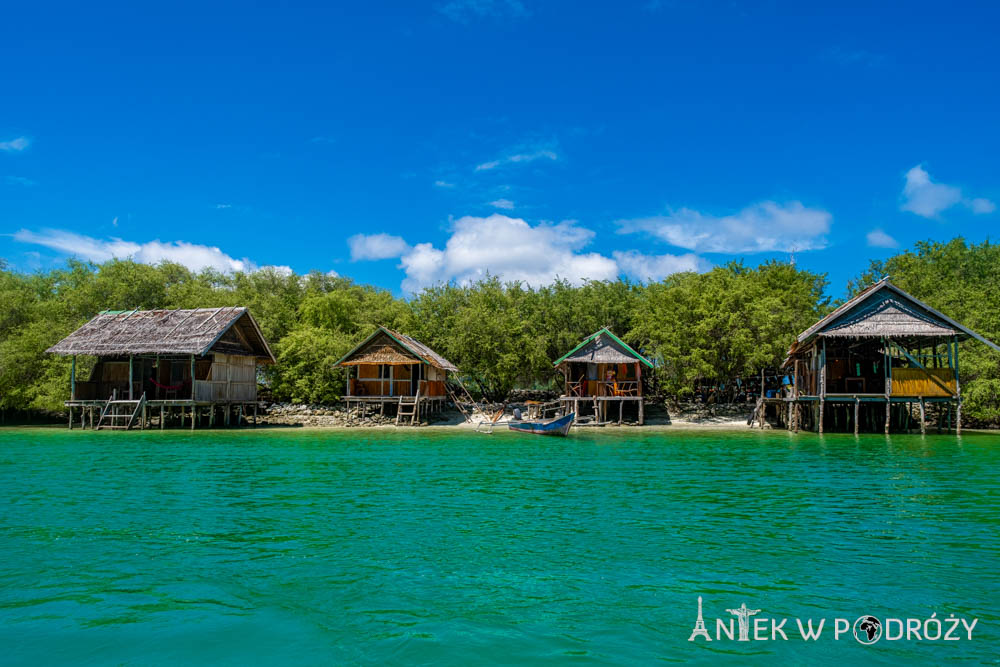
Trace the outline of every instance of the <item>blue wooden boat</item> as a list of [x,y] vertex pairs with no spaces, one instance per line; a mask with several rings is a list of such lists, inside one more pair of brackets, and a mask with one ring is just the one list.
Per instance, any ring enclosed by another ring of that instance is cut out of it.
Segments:
[[518,432],[540,435],[566,436],[575,418],[575,413],[572,412],[567,415],[551,419],[537,420],[513,421],[509,422],[509,429]]

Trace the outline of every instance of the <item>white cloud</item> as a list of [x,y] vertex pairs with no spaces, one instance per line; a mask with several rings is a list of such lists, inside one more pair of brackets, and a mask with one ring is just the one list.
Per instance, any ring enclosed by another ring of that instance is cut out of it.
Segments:
[[513,210],[515,206],[514,202],[508,199],[501,198],[496,200],[489,202],[489,205],[499,209],[509,210]]
[[327,271],[325,275],[329,277],[334,278],[339,277],[339,273],[334,270],[330,269],[332,270]]
[[908,211],[926,218],[936,218],[944,211],[958,204],[968,207],[974,214],[983,214],[992,213],[996,208],[995,203],[985,198],[968,199],[964,197],[960,188],[942,183],[934,182],[926,170],[918,165],[906,172],[901,210]]
[[369,235],[359,234],[350,237],[347,241],[350,248],[352,261],[367,260],[376,260],[400,257],[410,249],[405,240],[400,237],[382,233]]
[[770,200],[747,207],[735,214],[719,217],[684,208],[665,215],[618,221],[620,233],[646,232],[672,245],[696,252],[727,253],[781,252],[802,251],[824,248],[832,217],[830,213],[821,209],[808,208],[796,200],[782,204]]
[[22,136],[6,141],[0,141],[0,151],[9,152],[20,152],[26,149],[30,144],[30,140],[27,138]]
[[899,244],[894,238],[880,229],[874,229],[867,234],[866,239],[869,246],[881,248],[896,248]]
[[592,240],[594,233],[569,220],[557,224],[543,223],[533,226],[520,219],[494,214],[486,218],[467,216],[453,222],[452,233],[443,250],[428,243],[418,244],[401,256],[400,266],[407,273],[402,285],[405,290],[413,292],[425,286],[453,280],[461,284],[473,282],[490,274],[506,280],[519,280],[534,286],[548,284],[559,278],[579,283],[589,279],[601,280],[614,279],[618,274],[617,262],[597,253],[579,253]]
[[37,185],[37,182],[26,177],[7,175],[4,181],[9,185],[21,186],[26,187],[31,187]]
[[264,271],[269,271],[283,277],[287,277],[293,275],[294,273],[293,269],[289,266],[285,265],[266,265],[255,270]]
[[498,159],[482,163],[475,167],[475,171],[484,171],[493,169],[510,164],[527,163],[542,159],[555,161],[558,160],[558,154],[554,151],[545,147],[525,152],[517,152]]
[[974,214],[986,214],[994,212],[996,209],[996,204],[990,200],[983,198],[976,198],[969,201],[969,206]]
[[217,203],[214,208],[218,210],[228,209],[232,208],[232,204],[226,203]]
[[130,258],[137,262],[148,264],[158,264],[165,261],[178,263],[194,271],[210,268],[225,272],[252,271],[256,269],[255,265],[247,259],[235,259],[224,253],[217,247],[193,244],[184,241],[164,242],[157,240],[144,243],[137,243],[115,238],[101,240],[67,231],[48,229],[36,232],[23,229],[12,235],[16,240],[25,243],[40,245],[86,260],[101,263],[117,258],[122,259]]
[[672,274],[682,272],[703,272],[711,269],[711,263],[693,253],[678,255],[665,254],[661,255],[647,255],[634,250],[627,251],[616,251],[612,254],[619,267],[620,271],[637,280],[644,281],[658,281]]
[[448,18],[461,23],[467,23],[470,19],[502,16],[525,17],[530,13],[520,0],[451,0],[437,6],[436,10]]
[[442,180],[436,180],[434,183],[435,187],[444,188],[452,188],[456,187],[454,183]]

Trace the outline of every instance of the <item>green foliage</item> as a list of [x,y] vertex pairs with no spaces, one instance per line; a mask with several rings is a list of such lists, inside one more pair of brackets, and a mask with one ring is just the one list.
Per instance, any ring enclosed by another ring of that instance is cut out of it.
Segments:
[[[249,306],[271,344],[278,363],[264,371],[274,399],[329,403],[341,398],[347,374],[334,363],[381,324],[418,338],[459,366],[472,391],[499,400],[515,387],[557,387],[561,380],[552,363],[593,332],[606,326],[657,364],[651,376],[669,394],[686,394],[700,381],[752,375],[779,366],[795,336],[831,310],[824,276],[772,261],[753,268],[734,262],[703,274],[683,273],[646,286],[621,280],[574,285],[562,281],[538,289],[488,276],[474,285],[434,285],[405,301],[384,290],[317,272],[302,276],[271,269],[249,273],[224,274],[208,270],[196,274],[175,263],[152,266],[116,260],[98,266],[74,261],[49,273],[24,274],[11,271],[0,260],[0,408],[59,410],[68,392],[70,360],[46,354],[45,350],[103,309]],[[888,273],[896,284],[989,338],[1000,339],[1000,246],[985,244],[970,246],[960,239],[944,244],[926,242],[872,266],[848,286],[852,293]],[[978,342],[967,342],[962,346],[961,369],[967,414],[983,421],[1000,422],[1000,355]],[[78,359],[79,376],[90,362]]]
[[703,274],[689,273],[676,274],[646,288],[637,309],[641,314],[630,334],[632,339],[644,342],[646,350],[660,363],[657,373],[665,389],[672,394],[688,393],[699,379],[717,380],[758,374],[762,368],[776,368],[783,359],[795,335],[807,328],[828,311],[830,301],[822,296],[827,283],[825,277],[784,264],[769,262],[753,269],[736,262]]

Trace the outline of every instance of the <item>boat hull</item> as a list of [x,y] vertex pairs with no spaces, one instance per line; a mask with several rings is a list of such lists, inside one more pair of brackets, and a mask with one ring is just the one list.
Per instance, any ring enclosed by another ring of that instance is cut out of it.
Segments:
[[509,422],[509,429],[517,432],[538,435],[567,436],[575,417],[575,413],[572,413],[555,419],[513,422]]

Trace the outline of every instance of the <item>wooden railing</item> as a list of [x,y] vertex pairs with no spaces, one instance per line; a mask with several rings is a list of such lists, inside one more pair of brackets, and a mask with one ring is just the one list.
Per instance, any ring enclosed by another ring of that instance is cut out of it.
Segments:
[[[395,380],[368,378],[352,378],[350,385],[350,396],[360,397],[365,396],[379,397],[386,396],[410,396],[415,395],[411,379]],[[419,389],[421,397],[434,397],[446,395],[445,385],[443,381],[420,380]]]

